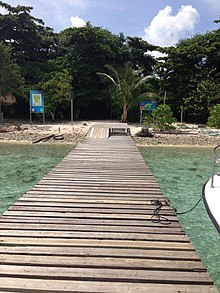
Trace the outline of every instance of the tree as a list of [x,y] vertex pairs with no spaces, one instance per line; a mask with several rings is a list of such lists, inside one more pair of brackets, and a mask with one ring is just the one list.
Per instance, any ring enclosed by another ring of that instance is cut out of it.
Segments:
[[76,97],[76,108],[85,109],[90,106],[101,101],[105,101],[105,105],[110,105],[109,92],[105,85],[101,82],[96,73],[97,71],[101,72],[105,70],[105,64],[117,65],[122,65],[128,56],[127,48],[124,44],[125,40],[122,34],[118,35],[113,34],[107,30],[99,27],[93,27],[89,22],[85,27],[77,28],[68,28],[59,34],[59,45],[60,49],[59,53],[63,59],[63,63],[69,71],[72,76],[74,89]]
[[11,94],[18,94],[21,90],[21,88],[23,84],[23,78],[22,78],[20,69],[18,65],[13,63],[11,57],[11,51],[10,47],[6,46],[1,42],[0,43],[0,96],[4,96],[10,93]]
[[213,103],[218,96],[218,86],[220,79],[219,73],[220,67],[220,30],[218,29],[203,35],[197,35],[191,38],[185,40],[181,40],[175,47],[163,48],[162,51],[168,55],[155,66],[156,73],[159,78],[161,91],[167,92],[168,103],[172,105],[175,112],[179,110],[180,106],[184,105],[188,119],[198,122],[205,122],[208,116],[208,109],[210,102]]
[[218,104],[216,105],[211,108],[210,109],[210,117],[208,119],[208,126],[218,128],[220,128],[220,104]]
[[115,96],[116,102],[121,111],[121,122],[126,122],[128,117],[128,111],[132,109],[137,103],[141,98],[145,97],[148,92],[143,92],[144,87],[143,87],[148,79],[153,76],[147,76],[141,77],[143,69],[134,70],[130,64],[126,63],[122,71],[118,71],[111,66],[107,66],[107,68],[110,72],[110,75],[105,73],[98,73],[98,75],[105,77],[112,82],[115,90]]
[[45,107],[46,115],[51,115],[53,121],[55,121],[55,117],[56,111],[59,107],[61,108],[66,106],[70,104],[70,98],[72,90],[72,79],[68,71],[64,69],[59,71],[58,70],[47,75],[46,75],[44,80],[40,83],[39,83],[38,87],[45,92]]
[[156,64],[156,60],[148,53],[151,51],[156,50],[157,47],[152,45],[140,38],[136,37],[127,37],[126,41],[127,45],[127,48],[129,52],[129,60],[134,68],[143,68],[143,72],[145,76],[146,75],[152,74],[154,65]]
[[0,40],[2,40],[5,45],[10,45],[12,49],[12,58],[21,68],[23,77],[25,78],[26,84],[35,84],[40,81],[44,74],[50,70],[47,65],[47,60],[55,57],[56,53],[56,47],[55,36],[56,36],[51,28],[45,27],[43,21],[34,17],[30,14],[33,8],[26,6],[19,6],[13,7],[1,1],[0,2],[0,7],[4,8],[9,12],[6,14],[0,14]]

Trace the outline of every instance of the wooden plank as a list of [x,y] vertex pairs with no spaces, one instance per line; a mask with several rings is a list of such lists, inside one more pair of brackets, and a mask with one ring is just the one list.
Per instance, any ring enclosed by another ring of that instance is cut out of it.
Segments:
[[163,227],[157,228],[157,231],[155,231],[155,226],[148,227],[146,226],[142,227],[132,226],[123,226],[99,225],[101,224],[91,225],[87,224],[83,225],[59,224],[61,223],[53,224],[55,223],[41,223],[35,224],[31,221],[32,222],[25,222],[19,222],[19,219],[17,219],[13,222],[4,222],[0,220],[0,230],[28,230],[35,231],[33,230],[48,231],[83,231],[87,232],[91,231],[95,232],[99,231],[100,232],[110,232],[125,233],[154,234],[172,234],[179,235],[184,234],[183,230],[180,226],[176,228],[167,226],[166,228]]
[[43,280],[45,281],[35,279],[23,278],[17,278],[1,277],[0,290],[8,290],[5,292],[13,292],[11,290],[16,289],[14,292],[18,292],[17,289],[24,293],[37,293],[35,292],[44,293],[50,292],[57,293],[61,292],[68,293],[95,293],[93,292],[102,293],[120,293],[124,292],[139,293],[144,293],[148,292],[155,293],[167,292],[172,293],[183,293],[187,292],[194,293],[218,293],[215,287],[211,285],[194,285],[156,284],[149,284],[118,282],[110,282],[88,281],[62,280]]
[[111,247],[111,250],[107,247],[87,247],[79,246],[65,247],[65,249],[61,246],[56,247],[50,246],[45,246],[41,245],[35,246],[31,246],[27,245],[23,246],[16,245],[12,246],[0,246],[0,254],[21,255],[23,256],[28,255],[51,256],[82,256],[87,257],[91,256],[96,257],[107,257],[128,258],[151,259],[157,259],[185,261],[195,261],[199,262],[200,259],[194,250],[181,250],[181,254],[179,250],[173,249],[158,250],[157,247],[153,248],[130,248],[117,248]]
[[124,268],[132,270],[137,270],[141,269],[150,270],[157,269],[164,270],[168,269],[168,270],[192,272],[202,272],[206,271],[205,267],[203,266],[201,262],[195,261],[186,261],[172,260],[150,259],[146,259],[124,258],[116,257],[118,258],[108,257],[94,257],[86,256],[88,257],[78,256],[47,256],[45,259],[45,256],[29,255],[22,255],[0,254],[0,265],[28,265],[37,266],[56,267],[60,267],[97,268],[101,268],[122,269]]
[[[86,203],[80,202],[74,202],[70,200],[66,200],[62,201],[61,199],[58,201],[53,201],[52,199],[48,200],[49,199],[41,200],[30,200],[26,199],[26,201],[22,200],[18,200],[13,206],[14,207],[18,206],[22,207],[27,206],[50,207],[60,207],[62,204],[62,207],[85,209],[91,209],[95,208],[108,209],[125,210],[129,211],[138,210],[144,211],[155,210],[155,205],[150,203],[152,202],[150,201],[142,202],[142,204],[139,203],[134,201],[133,201],[131,205],[130,202],[126,201],[122,202],[115,201],[109,202],[104,203],[96,202],[95,201],[90,203],[84,202]],[[172,211],[174,214],[174,210],[169,207],[170,206],[164,205],[162,209],[163,211],[166,210]]]
[[212,285],[212,282],[206,272],[193,272],[181,271],[177,271],[173,272],[162,270],[147,270],[147,271],[138,269],[134,271],[135,270],[123,269],[110,269],[106,268],[102,269],[94,268],[83,268],[73,267],[75,268],[67,267],[48,267],[40,266],[6,265],[0,265],[0,277],[7,277],[11,276],[24,278],[25,277],[30,277],[46,279],[65,280],[78,280],[107,281],[112,282],[119,281],[123,282],[140,283],[151,283],[149,282],[162,283],[177,284]]
[[192,244],[188,242],[179,242],[171,241],[167,242],[159,241],[154,241],[148,240],[150,241],[128,240],[112,240],[106,239],[108,240],[94,239],[76,239],[54,238],[34,237],[28,236],[30,237],[24,237],[2,236],[0,239],[0,243],[3,245],[43,245],[61,246],[65,247],[66,246],[102,247],[128,248],[151,249],[164,249],[187,250],[193,250]]
[[[43,217],[51,217],[72,218],[86,218],[107,219],[117,219],[126,220],[124,219],[130,220],[151,221],[152,217],[152,213],[151,215],[131,214],[133,215],[122,214],[118,214],[114,213],[110,214],[104,213],[97,213],[95,214],[86,212],[84,213],[77,213],[65,212],[59,211],[61,212],[56,212],[50,211],[52,212],[44,211],[46,212],[40,211],[25,211],[23,210],[19,211],[9,210],[6,215],[13,216],[26,216],[32,217],[30,216]],[[174,216],[169,215],[169,220],[172,221],[178,221],[176,217]]]
[[79,225],[77,224],[84,225],[112,225],[116,226],[119,225],[123,225],[128,227],[131,226],[144,227],[148,226],[156,228],[161,227],[165,229],[168,227],[179,227],[180,225],[178,221],[179,220],[172,221],[170,225],[169,226],[159,222],[160,223],[153,223],[151,219],[147,220],[141,220],[125,219],[127,220],[119,219],[106,219],[102,218],[98,219],[92,218],[72,218],[56,217],[56,218],[52,216],[51,217],[37,216],[26,216],[26,217],[22,215],[12,216],[5,214],[4,216],[3,214],[1,221],[8,222],[6,221],[25,223],[29,222],[36,223],[43,223],[50,224],[52,223],[57,224]]
[[108,231],[106,232],[102,232],[94,231],[96,232],[84,231],[55,231],[51,231],[45,230],[47,231],[21,230],[10,230],[4,229],[6,230],[0,230],[0,240],[6,236],[15,237],[33,237],[52,238],[57,239],[61,238],[66,239],[103,239],[118,240],[145,241],[153,241],[176,242],[189,242],[189,239],[184,235],[176,234],[178,235],[172,234],[158,234],[148,233],[150,234],[144,233],[124,233],[120,231],[116,232],[112,232]]
[[[107,214],[116,215],[120,214],[121,215],[125,214],[128,215],[133,218],[135,213],[135,215],[146,215],[147,213],[153,215],[154,209],[155,211],[155,206],[151,206],[147,208],[138,208],[134,209],[120,208],[121,207],[115,208],[109,208],[101,207],[103,208],[96,207],[98,208],[92,207],[85,207],[79,208],[81,207],[64,206],[66,205],[59,206],[55,205],[49,206],[43,205],[45,206],[39,205],[20,205],[16,204],[8,210],[13,211],[22,211],[27,212],[25,211],[40,212],[54,212],[71,213],[73,214],[78,213],[87,214],[91,213],[98,214]],[[170,209],[162,209],[161,214],[169,216],[174,216],[175,214],[174,210]]]

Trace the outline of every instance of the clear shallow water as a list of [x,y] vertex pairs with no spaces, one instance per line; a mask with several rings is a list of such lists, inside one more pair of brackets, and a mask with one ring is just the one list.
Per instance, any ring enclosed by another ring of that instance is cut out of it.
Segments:
[[43,177],[43,175],[49,172],[69,151],[73,149],[73,145],[22,145],[4,144],[0,144],[0,215],[10,206],[22,195],[28,190]]
[[[194,148],[166,147],[141,147],[140,150],[146,161],[156,178],[163,192],[170,202],[171,206],[175,207],[180,212],[189,210],[197,201],[201,195],[202,187],[205,182],[211,177],[212,159],[212,148]],[[220,235],[214,227],[207,214],[207,213],[202,200],[197,207],[191,212],[184,215],[179,215],[179,218],[186,232],[196,249],[208,271],[220,291]]]

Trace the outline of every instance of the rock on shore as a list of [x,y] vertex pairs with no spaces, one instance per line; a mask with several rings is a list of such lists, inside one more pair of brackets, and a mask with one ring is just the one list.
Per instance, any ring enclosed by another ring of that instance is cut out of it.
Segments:
[[158,134],[153,137],[149,138],[149,137],[144,138],[140,137],[134,137],[134,139],[138,146],[156,145],[179,146],[211,146],[213,147],[220,144],[220,137],[215,137],[204,134],[198,134],[194,135],[186,134],[179,134],[181,135],[175,134]]

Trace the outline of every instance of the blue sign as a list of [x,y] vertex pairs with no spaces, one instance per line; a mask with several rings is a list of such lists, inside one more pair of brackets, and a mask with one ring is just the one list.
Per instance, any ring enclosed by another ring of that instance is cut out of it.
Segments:
[[156,109],[156,101],[143,101],[145,102],[140,102],[140,110],[143,111],[154,111],[152,110]]
[[44,93],[42,91],[38,90],[30,90],[30,109],[31,113],[44,113]]

